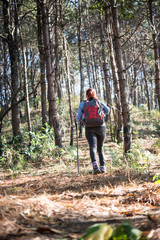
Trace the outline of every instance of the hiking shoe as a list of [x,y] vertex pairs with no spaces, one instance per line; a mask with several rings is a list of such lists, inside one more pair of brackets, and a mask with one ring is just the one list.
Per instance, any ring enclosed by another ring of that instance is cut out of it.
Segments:
[[99,174],[100,172],[99,168],[96,161],[92,163],[93,167],[93,173],[95,174]]
[[101,173],[106,173],[106,169],[105,166],[101,166]]
[[95,169],[93,169],[93,174],[96,174],[94,175],[101,173],[99,169],[97,168]]

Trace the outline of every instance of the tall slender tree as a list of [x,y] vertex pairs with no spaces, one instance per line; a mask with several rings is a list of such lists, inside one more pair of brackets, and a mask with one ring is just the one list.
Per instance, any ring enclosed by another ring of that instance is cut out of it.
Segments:
[[103,22],[104,22],[102,18],[102,15],[100,15],[100,35],[101,41],[102,53],[103,69],[104,77],[105,79],[106,93],[107,104],[110,106],[112,105],[111,92],[111,90],[109,78],[109,67],[107,66],[107,62],[106,49],[105,44],[104,31]]
[[54,72],[52,68],[51,56],[49,36],[48,21],[46,6],[46,0],[42,0],[41,2],[42,20],[43,33],[44,45],[45,59],[46,63],[46,67],[48,86],[48,92],[49,110],[49,119],[50,127],[51,125],[54,129],[55,137],[55,145],[62,147],[61,136],[60,130],[59,121],[57,114],[56,95],[54,87]]
[[124,152],[126,153],[131,149],[132,139],[131,130],[130,117],[129,108],[129,104],[127,101],[126,82],[124,72],[123,60],[123,56],[122,52],[120,35],[119,20],[117,4],[116,0],[110,0],[112,14],[113,24],[114,43],[115,47],[116,62],[118,70],[118,73],[120,88],[122,112],[123,120],[123,124],[124,144]]
[[106,25],[107,33],[107,40],[109,51],[109,53],[111,65],[113,80],[114,88],[115,102],[116,106],[116,110],[113,109],[114,114],[115,126],[115,137],[119,143],[121,140],[121,138],[120,133],[122,129],[122,121],[121,110],[120,91],[119,81],[119,77],[117,73],[117,67],[114,52],[113,42],[112,38],[113,30],[111,26],[111,13],[108,6],[106,4],[104,8],[105,14]]
[[28,87],[27,71],[26,58],[25,52],[23,44],[23,40],[21,39],[22,50],[23,62],[23,72],[24,86],[24,90],[26,105],[27,118],[28,128],[29,133],[33,132],[32,131],[31,123],[30,110],[29,100]]
[[82,46],[81,31],[82,26],[81,11],[82,11],[81,4],[81,0],[78,0],[77,16],[77,24],[78,46],[79,59],[80,69],[80,101],[81,103],[84,99],[84,76],[83,71],[82,56]]
[[[12,124],[13,136],[18,136],[20,133],[20,122],[19,107],[17,103],[19,89],[18,82],[18,45],[19,47],[18,34],[19,30],[18,29],[18,12],[20,7],[20,3],[16,0],[15,0],[11,3],[10,1],[4,0],[3,1],[3,12],[4,24],[5,38],[8,44],[9,52],[11,67],[11,83],[12,103],[11,101],[12,109]],[[13,5],[11,7],[10,3],[11,4]]]
[[65,74],[67,88],[68,98],[69,107],[70,123],[70,145],[73,146],[73,115],[72,110],[71,93],[71,89],[70,82],[71,82],[69,66],[69,59],[67,45],[66,39],[64,34],[64,30],[63,33],[63,44],[64,54],[64,58]]
[[152,31],[152,35],[154,51],[155,65],[155,81],[156,91],[155,91],[156,93],[158,102],[159,110],[160,112],[160,69],[159,64],[160,66],[159,59],[160,56],[159,55],[158,45],[157,40],[158,42],[158,35],[156,31],[156,27],[154,21],[154,17],[152,5],[153,4],[153,0],[150,0],[148,1],[149,5],[149,12],[150,20]]
[[47,102],[46,95],[47,97],[46,90],[45,71],[45,64],[44,47],[43,41],[42,28],[42,19],[41,8],[39,0],[37,0],[37,32],[38,46],[40,61],[40,73],[41,91],[41,99],[42,117],[42,126],[46,127],[45,126],[47,122]]

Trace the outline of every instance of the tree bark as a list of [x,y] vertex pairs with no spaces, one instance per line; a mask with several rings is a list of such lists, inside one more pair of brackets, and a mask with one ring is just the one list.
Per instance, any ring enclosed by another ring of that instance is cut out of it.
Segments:
[[144,56],[142,56],[142,67],[144,78],[145,86],[147,101],[148,108],[149,112],[151,109],[150,102],[149,93],[149,89],[148,85],[147,78],[146,70],[144,62]]
[[4,39],[2,40],[3,46],[3,77],[4,93],[4,100],[6,104],[8,100],[8,81],[7,66],[7,45],[5,40]]
[[48,92],[49,110],[49,122],[51,127],[54,127],[55,139],[55,145],[62,147],[61,137],[60,130],[59,121],[57,115],[56,96],[54,86],[54,78],[51,61],[51,57],[49,39],[49,31],[47,23],[46,5],[46,1],[44,0],[42,1],[41,2],[42,20],[43,26],[42,24],[43,30],[44,47],[45,55],[46,67],[48,86]]
[[111,6],[112,15],[113,21],[113,25],[114,39],[115,47],[116,61],[118,70],[118,74],[120,86],[121,105],[122,107],[123,124],[124,142],[124,152],[127,153],[131,148],[132,141],[131,128],[130,122],[129,105],[127,101],[127,97],[125,79],[124,74],[123,59],[121,45],[120,34],[119,23],[118,14],[118,10],[116,4],[116,0],[110,0]]
[[44,48],[42,32],[42,18],[40,5],[39,0],[37,0],[37,30],[38,46],[40,61],[40,73],[41,91],[41,99],[42,117],[42,126],[45,127],[47,122],[47,102],[46,95],[47,97],[46,90],[45,73],[45,63]]
[[71,93],[71,89],[70,82],[71,84],[70,69],[69,57],[68,54],[67,43],[65,35],[65,31],[63,23],[63,15],[62,2],[60,5],[60,14],[62,30],[63,46],[63,63],[65,71],[65,76],[67,88],[68,98],[69,107],[70,123],[70,145],[73,146],[73,115],[72,110]]
[[80,72],[80,102],[82,102],[84,98],[84,81],[83,70],[82,57],[82,53],[81,38],[81,24],[82,26],[81,17],[81,0],[78,0],[77,18],[78,20],[77,25],[78,41],[78,46],[79,56]]
[[91,86],[89,86],[95,88],[96,92],[97,91],[96,80],[94,68],[94,62],[93,53],[91,45],[91,42],[90,35],[88,41],[89,49],[90,61],[91,67],[92,77]]
[[26,107],[27,116],[28,132],[30,133],[32,132],[31,121],[30,112],[29,99],[28,88],[27,73],[26,58],[25,51],[24,53],[23,41],[22,43],[22,47],[23,63],[23,70],[24,86],[24,91],[25,95]]
[[105,81],[106,90],[106,94],[107,104],[110,106],[112,106],[111,91],[111,89],[109,79],[109,73],[108,75],[109,68],[107,67],[106,54],[105,44],[103,27],[103,22],[101,18],[103,17],[100,14],[100,23],[101,27],[100,28],[100,32],[101,44],[102,50],[103,70]]
[[159,58],[159,53],[157,40],[158,38],[156,31],[156,28],[154,22],[154,18],[153,14],[152,5],[153,0],[149,0],[149,9],[150,19],[152,30],[152,35],[154,51],[155,65],[155,81],[156,91],[155,91],[156,93],[158,102],[159,110],[160,112],[160,75]]
[[54,6],[53,6],[55,10],[54,26],[54,36],[55,42],[54,46],[55,62],[55,81],[56,91],[58,94],[59,88],[58,90],[59,83],[58,79],[59,75],[59,62],[58,47],[59,43],[58,42],[58,13],[57,0],[54,1]]
[[137,90],[138,86],[136,85],[138,85],[137,80],[137,70],[135,66],[134,68],[134,72],[133,87],[133,105],[136,106],[137,106]]
[[[12,6],[14,10],[14,21],[12,18],[12,24],[14,24],[14,28],[10,26],[11,22],[11,17],[10,12],[11,6],[9,5],[9,1],[5,0],[3,0],[3,10],[4,26],[5,34],[8,45],[11,65],[11,93],[13,97],[11,104],[12,108],[12,126],[13,136],[15,137],[19,135],[20,135],[20,122],[19,107],[16,103],[18,99],[17,95],[18,93],[18,10],[17,1],[14,2],[16,3]],[[11,33],[11,29],[15,29],[12,31]]]
[[[93,85],[91,83],[90,67],[89,61],[89,57],[86,51],[84,54],[85,59],[85,63],[87,71],[87,74],[89,86]],[[83,101],[83,100],[82,99],[82,101]]]
[[63,42],[64,58],[64,65],[65,69],[66,81],[67,85],[68,99],[69,106],[70,122],[70,145],[73,146],[73,120],[72,105],[71,99],[70,82],[70,77],[69,62],[68,54],[67,50],[67,46],[66,39],[63,31]]
[[120,90],[117,72],[117,68],[114,54],[113,43],[111,36],[112,34],[111,30],[110,15],[109,9],[106,6],[105,11],[105,17],[107,28],[107,41],[109,49],[111,65],[112,70],[113,80],[115,96],[116,110],[114,111],[113,109],[113,112],[115,112],[114,116],[115,120],[115,136],[119,144],[120,141],[121,143],[121,135],[120,133],[122,129],[122,122],[121,109],[120,94]]

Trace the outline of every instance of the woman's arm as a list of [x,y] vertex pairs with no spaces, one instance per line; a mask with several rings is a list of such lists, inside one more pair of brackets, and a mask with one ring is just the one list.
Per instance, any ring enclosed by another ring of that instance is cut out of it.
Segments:
[[82,120],[83,118],[83,110],[84,102],[81,102],[78,108],[78,112],[76,116],[76,121],[78,122]]
[[110,110],[111,109],[102,102],[101,103],[101,104],[103,108],[104,114],[107,115],[109,114]]

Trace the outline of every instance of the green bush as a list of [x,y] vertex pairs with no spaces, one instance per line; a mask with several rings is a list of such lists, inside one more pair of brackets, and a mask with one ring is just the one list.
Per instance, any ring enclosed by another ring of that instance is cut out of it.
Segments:
[[2,154],[0,158],[0,168],[4,169],[8,169],[17,170],[25,168],[31,164],[40,164],[45,163],[45,159],[49,159],[49,157],[52,161],[54,158],[54,164],[56,159],[58,160],[65,161],[72,163],[72,161],[76,159],[77,155],[77,152],[75,147],[71,146],[66,146],[62,148],[55,146],[54,135],[54,130],[50,126],[46,125],[46,128],[43,128],[39,131],[35,132],[31,132],[29,133],[25,131],[21,131],[23,132],[23,136],[21,138],[7,139],[3,137],[2,140],[1,146],[2,150]]
[[80,240],[137,240],[141,238],[142,232],[138,229],[134,227],[129,223],[131,222],[124,221],[121,225],[116,227],[108,225],[107,223],[97,224],[95,224],[88,228],[88,229],[85,235],[80,238]]
[[132,171],[136,171],[141,172],[145,170],[148,171],[150,165],[156,158],[152,153],[148,151],[144,151],[138,144],[133,143],[132,145],[132,149],[126,154],[124,154],[123,144],[116,144],[115,142],[114,147],[114,151],[113,149],[108,147],[104,147],[105,151],[106,153],[106,151],[110,154],[111,160],[111,165],[110,167],[114,168],[125,169],[126,171],[126,167],[127,167]]

